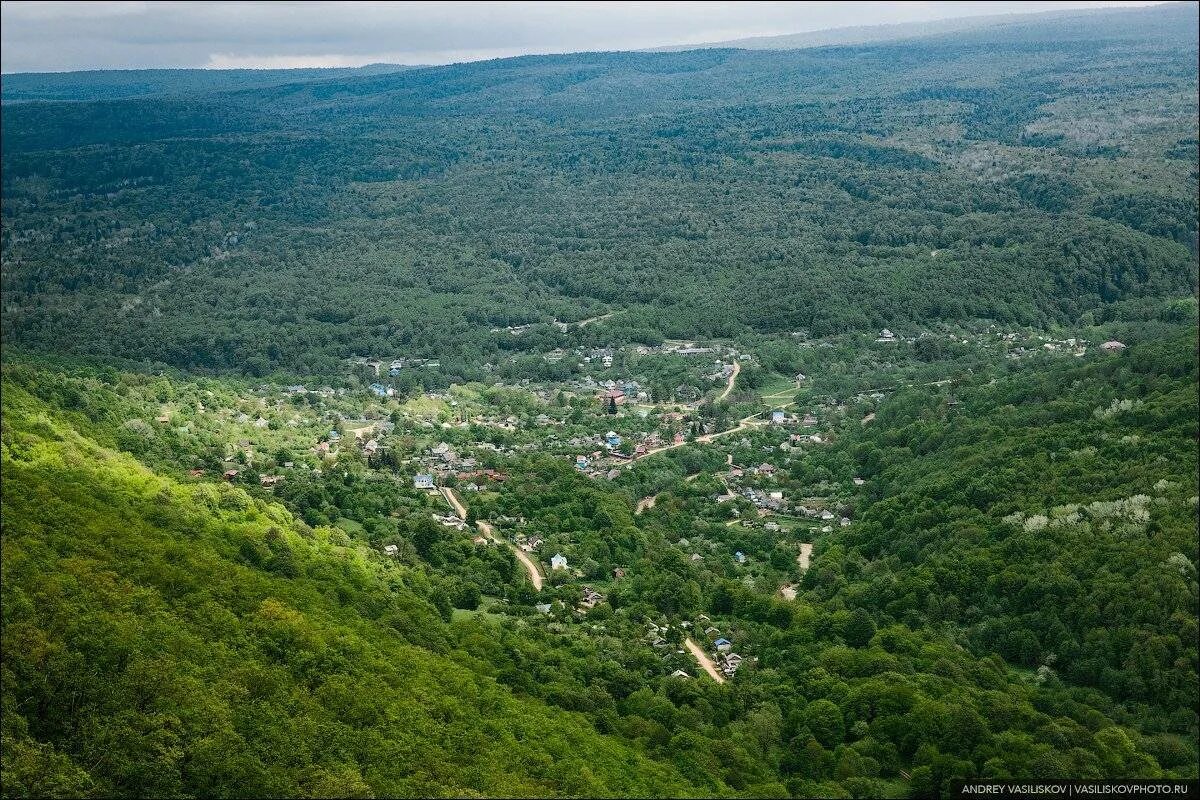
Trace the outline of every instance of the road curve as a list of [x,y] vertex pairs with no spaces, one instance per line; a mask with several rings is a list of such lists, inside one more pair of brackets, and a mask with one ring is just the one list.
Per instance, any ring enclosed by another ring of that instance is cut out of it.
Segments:
[[724,401],[732,391],[735,385],[736,379],[740,372],[740,364],[735,358],[733,362],[733,369],[728,379],[726,387],[722,393],[717,397],[716,402]]
[[[477,520],[476,525],[485,536],[494,542],[507,544],[525,568],[536,591],[542,590],[543,579],[535,563],[522,551],[514,545],[508,542],[503,542],[495,533],[494,527],[489,523]],[[451,487],[441,487],[440,490],[459,518],[465,521],[467,517],[467,510]]]

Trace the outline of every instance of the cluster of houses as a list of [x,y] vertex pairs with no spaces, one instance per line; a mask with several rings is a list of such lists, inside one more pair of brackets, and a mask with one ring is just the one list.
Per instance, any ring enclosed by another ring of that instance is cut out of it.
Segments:
[[706,625],[703,631],[710,643],[711,656],[717,667],[727,678],[732,678],[745,660],[745,658],[733,650],[733,643],[722,635],[721,631],[712,625],[708,617],[701,614],[697,619],[697,628],[702,624]]
[[404,357],[394,358],[389,361],[372,357],[359,357],[349,359],[350,363],[367,370],[377,377],[381,377],[385,374],[390,377],[398,377],[405,368],[422,367],[436,367],[440,366],[439,362],[422,358]]

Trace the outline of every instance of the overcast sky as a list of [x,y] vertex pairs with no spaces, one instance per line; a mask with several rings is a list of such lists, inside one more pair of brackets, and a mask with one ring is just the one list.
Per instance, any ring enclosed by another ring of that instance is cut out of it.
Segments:
[[0,2],[0,71],[10,72],[116,68],[357,66],[369,63],[436,64],[536,53],[648,48],[661,45],[702,43],[749,36],[794,33],[846,26],[922,21],[954,17],[1060,9],[1153,4],[1133,2],[537,2],[484,3],[388,2],[339,3],[333,2],[14,2]]

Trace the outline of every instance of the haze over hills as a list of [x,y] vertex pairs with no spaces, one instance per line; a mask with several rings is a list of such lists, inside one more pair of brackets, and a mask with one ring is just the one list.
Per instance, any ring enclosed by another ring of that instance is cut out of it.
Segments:
[[55,101],[109,100],[155,96],[193,96],[239,88],[247,88],[341,77],[385,74],[414,68],[402,65],[375,64],[357,68],[265,69],[167,69],[103,70],[76,72],[12,73],[0,76],[0,102],[7,104],[40,100]]
[[99,72],[4,76],[0,163],[2,665],[0,735],[4,796],[589,797],[946,797],[954,779],[1196,779],[1200,772],[1200,547],[1197,542],[1198,6],[1175,4],[1130,11],[1041,15],[886,41],[547,55],[418,68]]
[[[953,34],[999,27],[1053,24],[1055,32],[1061,31],[1066,24],[1099,22],[1104,25],[1120,18],[1136,23],[1146,19],[1145,12],[1139,9],[1095,9],[1075,11],[1056,10],[1022,14],[1015,13],[971,16],[919,22],[851,26],[791,34],[749,37],[702,44],[665,46],[651,49],[656,52],[675,52],[692,49],[723,48],[754,49],[791,49],[843,45],[855,45]],[[1165,3],[1160,6],[1180,6],[1188,3]]]

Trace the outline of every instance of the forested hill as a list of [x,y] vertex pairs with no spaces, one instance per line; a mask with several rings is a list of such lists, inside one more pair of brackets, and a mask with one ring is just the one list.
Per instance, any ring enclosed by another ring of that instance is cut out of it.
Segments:
[[162,96],[183,96],[314,80],[325,80],[356,75],[371,75],[395,72],[411,68],[402,65],[376,64],[357,68],[239,69],[178,69],[96,70],[77,72],[31,73],[10,73],[0,78],[0,101],[4,104],[37,101],[65,101],[110,100],[135,97]]
[[[168,97],[8,105],[3,116],[3,335],[8,346],[73,354],[118,355],[207,371],[335,373],[346,356],[398,352],[440,357],[448,373],[463,377],[516,342],[490,328],[625,311],[605,328],[617,340],[804,331],[815,334],[981,318],[1034,326],[1102,319],[1114,301],[1196,294],[1196,5],[1186,4],[1097,17],[1084,28],[1047,22],[906,43],[790,51],[717,50],[541,56]],[[540,342],[556,347],[552,328]]]

